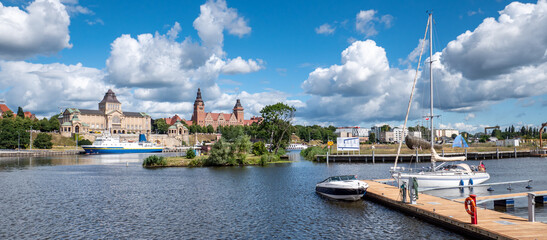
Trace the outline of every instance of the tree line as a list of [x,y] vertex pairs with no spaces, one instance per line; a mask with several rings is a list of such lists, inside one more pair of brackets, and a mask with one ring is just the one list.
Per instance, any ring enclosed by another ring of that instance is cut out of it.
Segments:
[[30,148],[30,130],[41,131],[33,141],[33,147],[38,148],[52,148],[51,136],[44,132],[49,132],[56,131],[61,127],[57,118],[60,115],[53,115],[50,119],[44,118],[40,120],[36,119],[32,119],[24,116],[23,108],[19,107],[17,115],[14,115],[11,111],[7,111],[2,114],[2,119],[0,119],[0,149],[15,149],[19,147],[22,149]]

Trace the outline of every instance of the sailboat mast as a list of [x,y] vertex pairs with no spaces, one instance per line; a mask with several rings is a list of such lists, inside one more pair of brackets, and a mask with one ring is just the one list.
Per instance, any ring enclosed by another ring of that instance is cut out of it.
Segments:
[[[433,160],[434,139],[434,134],[433,117],[434,119],[433,110],[433,78],[432,65],[433,61],[432,56],[432,13],[429,13],[429,27],[430,25],[429,34],[429,43],[430,57],[429,61],[430,67],[429,65],[430,77],[430,119],[431,139],[431,157]],[[433,167],[434,165],[434,161],[432,161]]]

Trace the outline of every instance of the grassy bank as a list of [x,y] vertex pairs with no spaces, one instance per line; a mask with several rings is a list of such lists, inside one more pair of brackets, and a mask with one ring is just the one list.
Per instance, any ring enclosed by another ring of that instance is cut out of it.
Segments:
[[[160,160],[151,164],[147,165],[143,164],[143,167],[150,167],[154,168],[159,167],[203,167],[207,166],[206,163],[208,156],[202,156],[196,157],[192,159],[188,159],[187,157],[163,157],[164,161]],[[287,160],[281,160],[272,156],[271,161],[261,162],[262,156],[257,156],[253,154],[246,154],[245,159],[242,164],[227,164],[221,166],[242,166],[259,165],[263,165],[271,163],[287,163],[292,162]]]

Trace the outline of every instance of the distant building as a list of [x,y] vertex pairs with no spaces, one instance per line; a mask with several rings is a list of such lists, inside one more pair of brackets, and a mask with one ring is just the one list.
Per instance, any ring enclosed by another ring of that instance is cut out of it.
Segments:
[[192,121],[188,120],[186,120],[180,117],[176,114],[172,117],[168,118],[163,118],[167,124],[172,126],[173,125],[178,122],[185,123],[187,124],[185,125],[192,125]]
[[392,143],[395,142],[395,135],[393,131],[390,131],[386,132],[380,132],[379,138],[378,138],[380,142],[388,143]]
[[35,114],[33,114],[29,111],[28,111],[24,112],[24,114],[25,118],[29,118],[33,120],[36,119]]
[[194,109],[193,114],[191,120],[193,124],[199,125],[203,127],[210,125],[215,129],[219,126],[239,126],[250,125],[254,123],[258,123],[262,121],[262,117],[253,117],[248,120],[244,120],[244,109],[241,103],[239,98],[237,100],[232,113],[219,113],[205,112],[204,106],[204,102],[202,98],[200,89],[198,88],[196,99],[194,103]]
[[0,104],[0,118],[2,118],[4,114],[5,113],[9,111],[13,113],[14,112],[10,109],[9,108],[8,106],[4,104]]
[[455,129],[435,129],[435,136],[438,138],[447,137],[451,138],[453,134],[458,135],[459,135],[459,131]]
[[92,110],[73,108],[67,108],[59,118],[61,126],[60,129],[61,134],[68,136],[74,133],[99,132],[109,132],[113,134],[142,133],[150,133],[151,129],[151,117],[147,114],[143,112],[132,112],[122,111],[122,104],[118,101],[114,92],[110,88],[104,96],[102,101],[98,105],[98,110]]

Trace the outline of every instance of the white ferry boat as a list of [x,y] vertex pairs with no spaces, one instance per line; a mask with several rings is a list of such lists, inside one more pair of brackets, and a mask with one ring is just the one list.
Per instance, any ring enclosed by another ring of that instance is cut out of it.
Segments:
[[139,142],[120,142],[119,138],[113,138],[109,136],[98,137],[92,145],[83,145],[82,148],[89,154],[94,154],[117,153],[139,153],[162,152],[164,147],[146,141],[146,137],[142,133],[139,137]]

